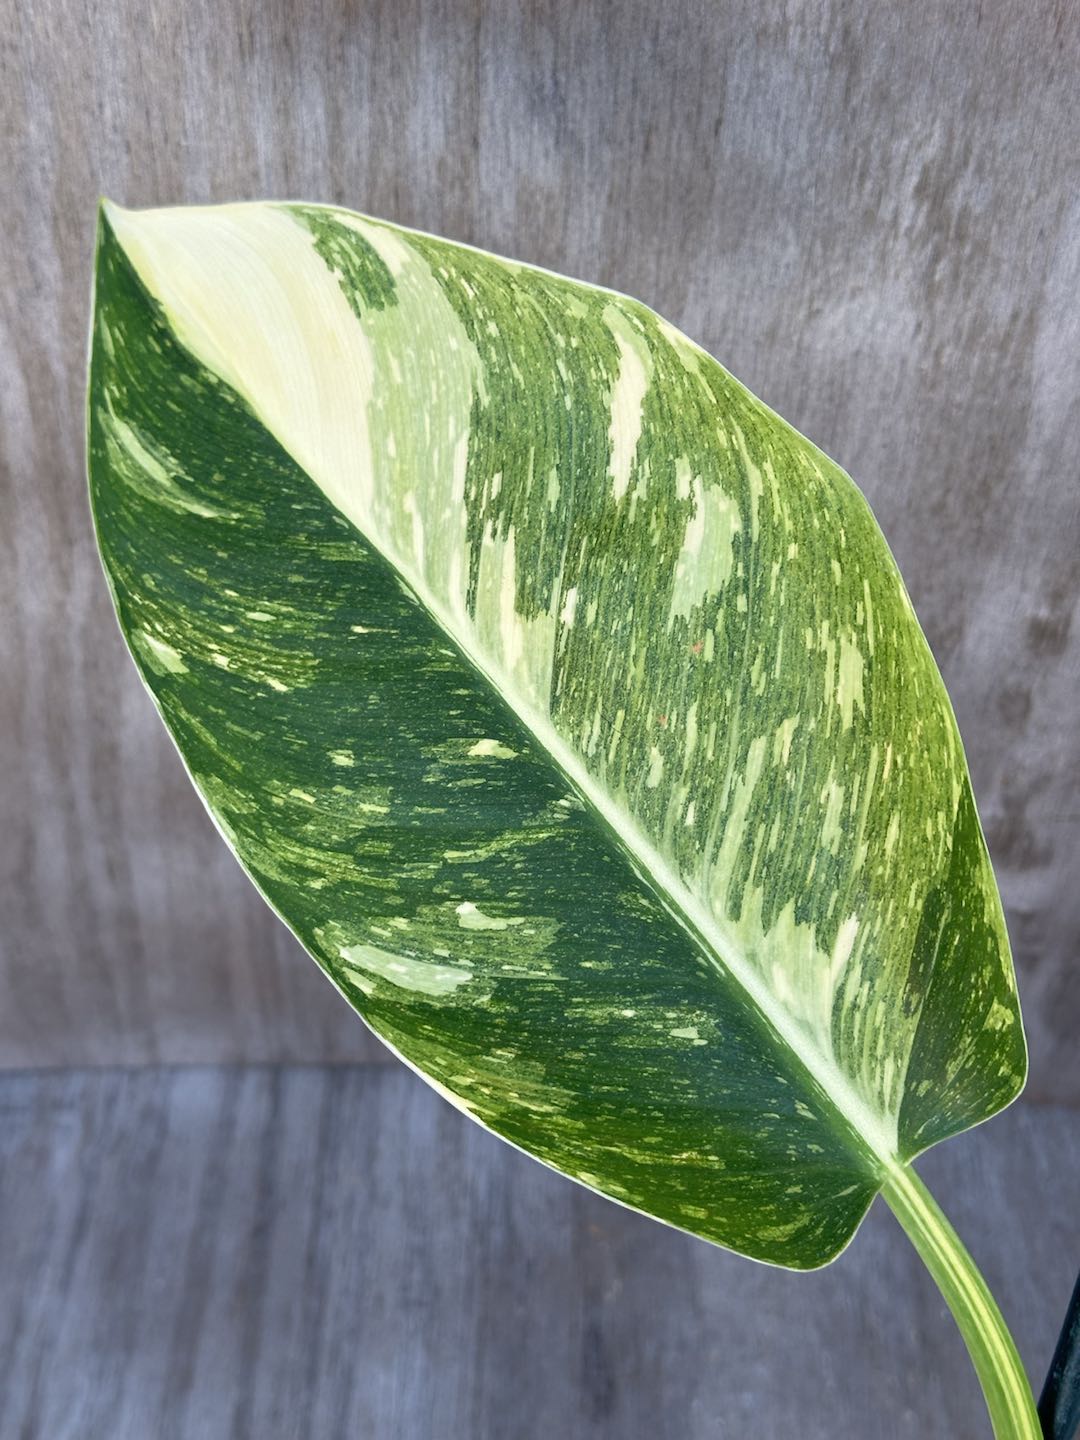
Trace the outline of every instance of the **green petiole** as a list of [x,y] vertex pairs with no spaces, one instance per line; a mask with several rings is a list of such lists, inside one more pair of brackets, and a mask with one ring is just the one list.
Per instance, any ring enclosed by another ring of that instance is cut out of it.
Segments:
[[972,1360],[984,1394],[996,1440],[1041,1440],[1042,1434],[1031,1387],[1011,1335],[987,1285],[949,1221],[913,1169],[909,1166],[895,1169],[881,1192],[934,1278],[957,1323]]

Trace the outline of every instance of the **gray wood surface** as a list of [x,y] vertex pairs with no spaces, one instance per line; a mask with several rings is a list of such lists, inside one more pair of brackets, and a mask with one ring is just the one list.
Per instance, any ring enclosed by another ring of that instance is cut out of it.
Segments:
[[[907,1240],[879,1201],[847,1252],[828,1270],[800,1276],[751,1263],[606,1202],[504,1145],[450,1108],[403,1067],[326,1068],[9,1074],[0,1083],[0,1435],[11,1440],[544,1440],[747,1440],[867,1440],[984,1440],[990,1432],[978,1389],[954,1325]],[[1033,1374],[1046,1368],[1080,1255],[1074,1176],[1080,1163],[1080,1130],[1070,1110],[1020,1105],[982,1129],[938,1149],[920,1167],[987,1274]]]
[[943,0],[590,1],[527,5],[477,0],[175,0],[4,1],[0,70],[6,242],[0,262],[0,464],[3,474],[0,580],[0,876],[0,1065],[341,1058],[379,1052],[260,905],[207,823],[121,648],[93,550],[82,470],[83,371],[95,198],[102,192],[133,205],[274,196],[341,202],[625,289],[658,306],[852,471],[876,506],[953,694],[1012,925],[1032,1045],[1035,1096],[1080,1099],[1079,885],[1080,647],[1076,611],[1080,450],[1080,8],[1049,0],[959,6]]

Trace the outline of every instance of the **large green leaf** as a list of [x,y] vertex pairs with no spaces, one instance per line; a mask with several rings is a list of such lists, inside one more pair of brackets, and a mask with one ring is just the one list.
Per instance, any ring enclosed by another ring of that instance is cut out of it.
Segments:
[[892,559],[865,502],[842,471],[670,325],[629,298],[336,209],[252,205],[133,213],[109,209],[100,229],[90,397],[90,473],[100,545],[125,636],[208,808],[261,891],[372,1027],[457,1105],[510,1141],[611,1197],[758,1258],[804,1269],[826,1262],[847,1242],[880,1185],[917,1151],[994,1113],[1022,1087],[1026,1055],[1004,925],[950,705]]

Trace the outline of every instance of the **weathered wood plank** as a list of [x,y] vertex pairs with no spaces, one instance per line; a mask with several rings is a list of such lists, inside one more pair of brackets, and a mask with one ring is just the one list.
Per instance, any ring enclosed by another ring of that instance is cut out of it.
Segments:
[[0,966],[0,1065],[338,1057],[377,1053],[358,1026],[259,905],[208,826],[121,650],[92,547],[82,473],[82,386],[94,202],[102,190],[129,205],[277,195],[338,201],[624,288],[657,305],[848,467],[875,502],[953,693],[1012,921],[1033,1045],[1033,1094],[1080,1097],[1075,969],[1080,902],[1072,871],[1080,839],[1075,787],[1080,765],[1080,630],[1074,621],[1080,539],[1080,201],[1080,10],[1049,0],[960,7],[941,0],[720,3],[716,0],[508,6],[489,0],[309,0],[301,11],[282,0],[95,5],[40,0],[9,11],[0,58],[0,158],[12,184],[0,278],[0,450],[5,498],[0,540],[3,956]]
[[[593,1196],[480,1131],[401,1067],[326,1068],[11,1074],[0,1080],[0,1435],[29,1440],[281,1440],[297,1436],[415,1437],[469,1440],[563,1436],[639,1440],[762,1436],[975,1440],[988,1434],[980,1395],[952,1321],[900,1230],[879,1204],[843,1257],[829,1270],[802,1277],[737,1258]],[[1080,1257],[1074,1193],[1058,1181],[1080,1165],[1080,1131],[1068,1110],[1019,1105],[991,1124],[934,1152],[922,1167],[1005,1307],[1026,1362],[1042,1376]]]

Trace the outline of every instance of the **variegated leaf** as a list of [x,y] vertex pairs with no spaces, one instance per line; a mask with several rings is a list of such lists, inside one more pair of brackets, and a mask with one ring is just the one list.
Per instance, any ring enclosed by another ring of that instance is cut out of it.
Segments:
[[449,1098],[508,1140],[611,1197],[758,1258],[800,1268],[823,1264],[846,1243],[884,1178],[921,1149],[992,1114],[1020,1090],[1026,1057],[1005,930],[950,704],[891,557],[865,502],[843,472],[674,328],[630,298],[340,210],[271,204],[135,213],[109,209],[100,231],[90,399],[90,472],[99,539],[123,631],[209,810],[260,890],[371,1026]]

